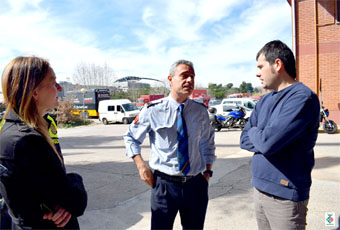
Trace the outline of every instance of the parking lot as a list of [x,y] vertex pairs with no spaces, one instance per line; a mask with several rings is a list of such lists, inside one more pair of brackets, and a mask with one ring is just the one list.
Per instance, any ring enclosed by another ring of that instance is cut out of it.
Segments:
[[[119,124],[104,125],[97,123],[89,126],[58,130],[66,165],[69,172],[77,172],[83,176],[89,199],[87,209],[84,215],[79,218],[82,229],[150,229],[150,189],[144,182],[140,181],[137,169],[131,159],[125,157],[125,148],[122,136],[127,131],[127,125]],[[251,173],[250,168],[252,154],[239,148],[239,142],[240,130],[229,130],[223,129],[215,135],[217,161],[214,165],[214,177],[210,179],[209,202],[205,225],[205,229],[257,229],[252,204],[252,188],[250,184]],[[338,217],[340,213],[340,200],[338,194],[340,187],[340,134],[329,135],[321,132],[315,148],[316,164],[312,174],[313,180],[308,216],[308,229],[335,229],[325,226],[325,212],[335,212]],[[142,155],[147,161],[150,149],[147,138],[142,145]],[[176,218],[175,229],[181,229],[179,222]]]

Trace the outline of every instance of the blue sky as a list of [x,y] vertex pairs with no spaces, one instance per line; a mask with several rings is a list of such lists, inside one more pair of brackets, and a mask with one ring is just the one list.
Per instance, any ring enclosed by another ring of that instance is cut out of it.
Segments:
[[184,59],[191,60],[194,64],[196,72],[196,84],[204,88],[210,83],[226,84],[232,82],[236,87],[243,81],[250,82],[255,86],[260,86],[259,80],[255,77],[256,69],[255,53],[267,42],[278,38],[292,48],[291,15],[291,9],[286,0],[172,0],[168,1],[154,0],[52,0],[1,0],[0,9],[0,75],[8,62],[16,56],[21,55],[35,55],[48,59],[56,73],[58,81],[71,80],[76,67],[80,62],[95,63],[99,65],[107,64],[114,70],[116,78],[131,76],[149,77],[166,81],[170,65],[178,59]]

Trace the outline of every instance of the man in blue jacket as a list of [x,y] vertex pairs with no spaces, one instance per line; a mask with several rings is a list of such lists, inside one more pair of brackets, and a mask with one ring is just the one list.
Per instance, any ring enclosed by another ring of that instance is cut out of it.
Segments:
[[300,82],[296,82],[296,72],[294,54],[282,41],[270,41],[256,55],[258,71],[256,75],[260,80],[263,88],[273,91],[263,96],[257,104],[246,126],[241,135],[241,148],[255,153],[252,160],[252,184],[255,188],[254,200],[257,223],[259,229],[305,229],[308,199],[311,183],[311,172],[314,165],[314,153],[313,148],[317,139],[319,123],[319,116],[320,106],[318,98],[310,89]]

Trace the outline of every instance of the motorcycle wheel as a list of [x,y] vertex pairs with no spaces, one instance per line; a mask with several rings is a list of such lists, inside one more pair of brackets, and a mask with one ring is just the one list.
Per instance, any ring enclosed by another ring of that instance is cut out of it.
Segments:
[[335,134],[337,131],[337,124],[333,121],[331,120],[330,119],[328,123],[326,120],[323,124],[323,128],[326,133],[331,134]]
[[229,129],[233,127],[234,119],[232,117],[228,117],[226,121],[225,122],[225,127],[227,127]]
[[243,130],[243,128],[244,128],[246,124],[245,120],[241,120],[239,124],[241,130]]
[[214,122],[211,122],[211,124],[215,131],[218,132],[222,129],[222,125]]
[[222,129],[222,125],[220,124],[215,124],[215,126],[214,127],[216,132],[218,132]]

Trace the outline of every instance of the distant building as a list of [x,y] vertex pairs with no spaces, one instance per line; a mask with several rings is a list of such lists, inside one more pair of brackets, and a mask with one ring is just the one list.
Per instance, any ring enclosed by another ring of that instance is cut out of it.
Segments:
[[292,12],[293,40],[293,49],[296,56],[297,72],[298,80],[302,82],[312,89],[319,97],[325,107],[329,109],[330,113],[330,119],[334,120],[339,126],[340,122],[340,0],[287,0],[291,6]]
[[126,92],[129,90],[137,90],[141,88],[148,87],[150,87],[150,84],[146,83],[142,83],[137,81],[127,81],[123,82],[115,83],[117,84],[117,88],[121,91]]

